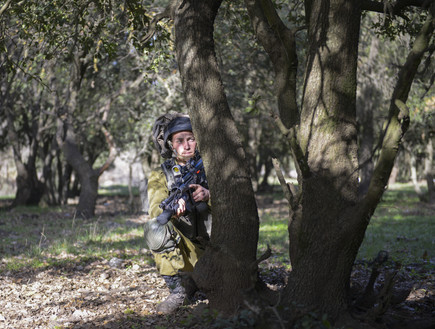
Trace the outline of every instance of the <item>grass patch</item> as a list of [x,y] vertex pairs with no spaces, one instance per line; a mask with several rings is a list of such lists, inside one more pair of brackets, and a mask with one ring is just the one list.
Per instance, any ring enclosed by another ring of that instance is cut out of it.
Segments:
[[[101,196],[129,196],[129,193],[128,186],[122,185],[113,185],[109,186],[100,186],[98,193]],[[139,195],[139,189],[137,186],[133,186],[132,189],[132,193],[135,197]]]
[[[421,263],[435,258],[435,207],[420,203],[411,184],[395,184],[385,192],[381,202],[377,208],[366,231],[365,238],[359,250],[358,259],[370,260],[374,259],[380,250],[388,251],[391,259],[398,261],[404,264]],[[285,210],[277,211],[275,206],[260,212],[261,222],[259,236],[258,255],[262,254],[269,244],[275,257],[279,262],[289,263],[288,254],[289,245],[287,228],[288,220],[287,210],[284,202],[282,206]],[[274,192],[279,194],[279,187],[274,186]]]
[[125,215],[100,217],[89,220],[74,218],[74,208],[54,208],[21,207],[8,211],[0,211],[0,253],[2,257],[0,267],[0,272],[18,270],[25,267],[36,268],[55,266],[71,262],[87,262],[89,258],[109,259],[115,256],[119,258],[128,258],[133,261],[137,259],[149,263],[154,263],[150,255],[146,255],[141,251],[143,247],[143,232],[141,224],[133,221]]
[[[24,267],[39,268],[57,266],[70,262],[74,264],[94,259],[109,259],[113,257],[126,258],[132,261],[138,260],[153,264],[152,256],[143,251],[143,232],[141,224],[134,221],[135,217],[114,211],[125,201],[107,196],[102,201],[104,207],[112,207],[112,211],[106,215],[89,220],[74,218],[74,206],[50,208],[46,207],[19,207],[9,211],[0,211],[0,253],[1,257],[0,272],[20,270]],[[393,259],[405,264],[418,263],[435,258],[434,252],[435,238],[435,209],[419,202],[410,185],[396,185],[387,190],[367,229],[364,241],[358,255],[358,259],[372,260],[380,250],[387,250]],[[273,253],[266,266],[277,265],[288,267],[290,263],[288,253],[289,246],[287,226],[288,222],[288,211],[287,204],[282,197],[282,189],[274,185],[272,190],[259,196],[260,229],[259,234],[258,255],[263,254],[269,245]]]
[[275,257],[276,261],[287,263],[289,262],[289,258],[288,254],[289,246],[288,240],[287,219],[279,219],[266,213],[261,218],[261,222],[259,234],[259,238],[258,249],[260,254],[266,251],[268,246],[272,249],[272,255]]
[[435,208],[420,202],[412,187],[408,184],[396,184],[385,192],[382,201],[378,206],[367,228],[364,240],[359,251],[358,258],[365,259],[373,259],[381,249],[389,252],[391,258],[404,264],[419,263],[435,258],[434,250],[435,248],[435,223],[434,218],[435,212]]

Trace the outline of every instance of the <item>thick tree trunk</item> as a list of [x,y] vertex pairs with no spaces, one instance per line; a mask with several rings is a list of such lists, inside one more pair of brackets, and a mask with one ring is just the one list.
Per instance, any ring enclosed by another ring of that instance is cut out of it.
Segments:
[[226,314],[234,313],[242,304],[244,290],[251,288],[255,282],[257,268],[255,262],[258,237],[259,221],[247,161],[225,95],[214,50],[213,29],[214,20],[221,1],[185,1],[175,10],[175,37],[177,56],[185,95],[195,134],[198,140],[206,170],[211,192],[213,224],[211,242],[204,255],[195,267],[194,278],[198,285],[205,290],[210,301],[210,306]]
[[304,172],[302,177],[300,203],[295,207],[289,224],[290,242],[290,257],[293,269],[290,276],[289,283],[285,289],[283,301],[291,308],[290,302],[295,303],[306,309],[315,309],[334,318],[347,306],[347,288],[353,263],[363,236],[363,232],[355,232],[352,228],[358,196],[358,169],[356,115],[356,76],[360,10],[358,1],[335,0],[333,1],[308,1],[306,14],[309,24],[309,53],[307,63],[299,139],[309,170]]
[[38,205],[45,191],[45,186],[38,178],[36,167],[36,155],[38,147],[36,139],[34,140],[30,146],[29,155],[26,163],[23,163],[20,152],[16,146],[13,146],[15,163],[17,168],[17,176],[16,180],[17,186],[16,196],[12,205],[14,207],[20,205]]

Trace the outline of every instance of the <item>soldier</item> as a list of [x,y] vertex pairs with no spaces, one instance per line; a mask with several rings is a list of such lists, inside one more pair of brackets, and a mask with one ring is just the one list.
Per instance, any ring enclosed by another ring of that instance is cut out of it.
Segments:
[[169,297],[157,306],[157,312],[165,314],[172,313],[180,306],[189,301],[193,296],[196,286],[192,285],[192,281],[187,285],[181,279],[182,272],[191,272],[202,253],[201,239],[209,239],[211,227],[210,195],[203,167],[202,174],[195,183],[189,184],[189,190],[176,202],[176,210],[170,218],[162,220],[162,210],[160,206],[174,188],[181,180],[181,173],[185,172],[190,165],[198,163],[200,157],[189,117],[175,114],[176,115],[166,115],[159,117],[153,127],[154,141],[162,156],[168,159],[159,167],[153,170],[149,177],[148,184],[149,214],[152,219],[149,225],[145,227],[145,240],[153,253],[157,268],[164,279],[170,291]]

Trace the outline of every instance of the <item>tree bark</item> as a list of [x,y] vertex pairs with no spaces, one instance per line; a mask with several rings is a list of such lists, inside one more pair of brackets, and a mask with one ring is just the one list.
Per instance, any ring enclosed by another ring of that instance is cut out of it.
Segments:
[[334,0],[336,1],[306,1],[309,46],[304,88],[299,136],[299,143],[310,171],[303,171],[300,187],[301,189],[300,201],[294,211],[289,223],[290,245],[290,257],[293,269],[284,292],[284,304],[291,307],[292,301],[306,309],[314,309],[323,312],[335,319],[346,306],[347,290],[351,269],[362,238],[355,240],[351,218],[358,199],[358,170],[356,116],[356,77],[358,38],[360,21],[360,9],[357,1]]
[[227,314],[233,314],[242,304],[244,290],[252,288],[256,280],[257,267],[253,265],[256,259],[256,250],[258,238],[259,220],[246,157],[225,95],[214,50],[213,29],[214,20],[221,1],[184,1],[175,9],[175,38],[177,57],[184,91],[195,134],[198,140],[210,187],[212,206],[213,226],[210,244],[195,267],[194,278],[200,288],[206,291],[211,307]]

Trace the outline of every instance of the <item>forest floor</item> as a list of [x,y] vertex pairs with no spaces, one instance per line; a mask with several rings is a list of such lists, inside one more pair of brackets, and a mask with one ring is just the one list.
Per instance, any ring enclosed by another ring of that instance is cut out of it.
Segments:
[[[175,314],[168,316],[156,314],[156,305],[168,296],[168,291],[163,281],[156,271],[148,250],[141,248],[126,248],[122,245],[110,244],[110,257],[89,254],[85,256],[72,252],[64,251],[55,256],[51,256],[46,253],[36,264],[20,266],[14,264],[27,257],[26,246],[18,237],[21,232],[12,233],[5,228],[7,218],[17,221],[24,216],[27,221],[49,221],[55,226],[62,227],[62,223],[71,213],[71,207],[60,211],[36,215],[10,211],[0,218],[0,236],[3,241],[10,241],[11,247],[0,249],[1,262],[0,267],[0,328],[12,329],[35,328],[153,328],[157,329],[170,328],[251,328],[241,320],[220,320],[208,307],[208,301],[199,293],[197,302],[179,309]],[[435,328],[435,265],[423,263],[409,265],[397,278],[397,288],[409,289],[409,294],[404,302],[389,309],[381,319],[365,321],[375,328],[403,328],[424,329]],[[99,200],[96,217],[100,226],[114,227],[114,217],[122,216],[125,226],[140,228],[146,218],[130,214],[127,208],[125,199],[105,197]],[[261,277],[274,291],[284,287],[289,267],[272,258],[262,263],[260,267]],[[370,275],[370,266],[364,262],[360,262],[355,265],[351,280],[353,287],[360,290],[364,287]],[[269,211],[287,213],[286,203],[259,198],[259,204],[264,214]],[[34,230],[39,235],[40,248],[50,241],[49,234],[39,227]],[[140,239],[140,235],[130,233],[133,239]],[[382,283],[381,278],[375,287],[379,288]]]

